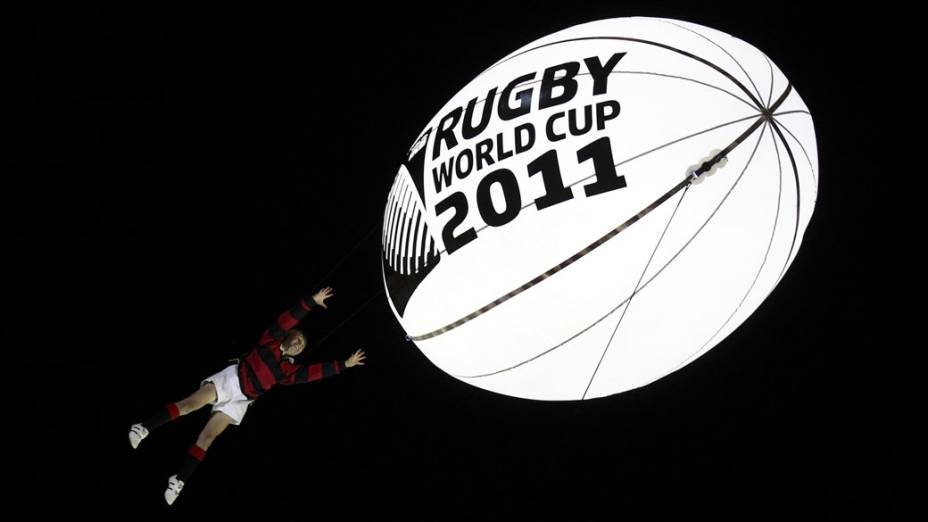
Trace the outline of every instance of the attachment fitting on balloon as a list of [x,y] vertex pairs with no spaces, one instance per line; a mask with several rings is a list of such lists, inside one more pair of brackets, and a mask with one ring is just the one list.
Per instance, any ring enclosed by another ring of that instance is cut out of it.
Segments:
[[698,184],[702,182],[702,178],[698,171],[698,166],[692,166],[687,169],[687,177],[691,185]]
[[707,156],[703,158],[695,165],[689,167],[686,172],[691,184],[700,184],[703,180],[703,176],[713,176],[717,170],[724,167],[727,163],[727,157],[718,158],[714,163],[710,163],[721,151],[718,149],[714,149]]

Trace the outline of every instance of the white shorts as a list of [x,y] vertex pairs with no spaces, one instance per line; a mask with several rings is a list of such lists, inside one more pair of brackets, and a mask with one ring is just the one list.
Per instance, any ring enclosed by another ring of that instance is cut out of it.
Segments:
[[253,401],[242,393],[236,363],[202,381],[201,386],[210,383],[215,384],[217,399],[213,403],[212,412],[222,412],[231,418],[234,425],[240,424],[248,408]]

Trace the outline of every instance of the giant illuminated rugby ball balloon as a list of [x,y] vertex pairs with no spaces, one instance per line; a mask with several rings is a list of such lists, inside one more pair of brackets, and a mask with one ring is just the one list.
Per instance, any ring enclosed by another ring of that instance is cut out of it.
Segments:
[[506,395],[543,400],[577,400],[611,395],[645,385],[682,367],[716,345],[747,319],[780,281],[797,254],[816,201],[818,163],[812,118],[796,89],[769,58],[746,42],[710,28],[680,21],[649,18],[620,18],[584,24],[546,36],[509,54],[480,73],[439,110],[411,146],[389,192],[383,220],[382,261],[384,282],[391,307],[412,342],[440,369],[469,384]]

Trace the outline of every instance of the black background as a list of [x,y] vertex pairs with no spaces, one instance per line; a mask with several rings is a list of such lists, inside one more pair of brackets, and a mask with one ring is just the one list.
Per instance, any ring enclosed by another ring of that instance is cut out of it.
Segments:
[[[22,424],[48,442],[30,456],[24,479],[54,507],[134,514],[165,511],[161,492],[209,415],[199,411],[154,433],[134,452],[126,441],[127,428],[166,402],[180,399],[251,344],[276,315],[320,282],[336,289],[328,310],[301,324],[311,339],[320,339],[381,290],[378,229],[386,196],[403,154],[432,115],[471,78],[510,51],[556,30],[601,18],[642,15],[688,20],[734,34],[767,53],[796,87],[815,118],[820,160],[820,197],[797,260],[777,289],[740,329],[692,365],[643,389],[582,403],[544,403],[504,397],[465,385],[439,371],[408,342],[382,295],[327,339],[310,360],[344,357],[358,346],[368,350],[368,366],[316,384],[274,390],[251,408],[244,424],[221,435],[171,511],[202,514],[265,511],[265,516],[357,516],[524,518],[557,507],[605,509],[610,518],[645,497],[660,500],[659,506],[719,506],[746,500],[752,513],[792,504],[844,510],[867,500],[869,458],[860,434],[868,414],[860,373],[849,370],[873,342],[860,324],[868,303],[867,262],[856,241],[867,226],[859,200],[871,190],[853,155],[877,131],[858,102],[866,90],[859,71],[878,52],[856,36],[880,25],[865,14],[817,13],[804,4],[772,8],[582,2],[369,7],[349,4],[293,10],[218,7],[176,11],[87,9],[41,13],[30,28],[29,125],[11,142],[29,144],[22,189],[5,191],[6,208],[29,202],[11,221],[27,255],[17,256],[40,282],[18,306],[29,338],[25,371],[33,377]],[[701,499],[696,505],[680,500],[692,492]]]

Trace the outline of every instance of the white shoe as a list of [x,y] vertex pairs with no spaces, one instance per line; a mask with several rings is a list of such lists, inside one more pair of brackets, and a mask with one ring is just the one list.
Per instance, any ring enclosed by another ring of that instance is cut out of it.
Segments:
[[177,478],[177,475],[174,475],[169,478],[169,482],[168,487],[165,492],[164,497],[168,505],[172,505],[175,500],[180,493],[184,485],[183,481]]
[[135,424],[131,426],[129,434],[129,440],[131,445],[133,449],[137,448],[139,444],[142,440],[148,436],[149,430],[145,428],[142,424]]

